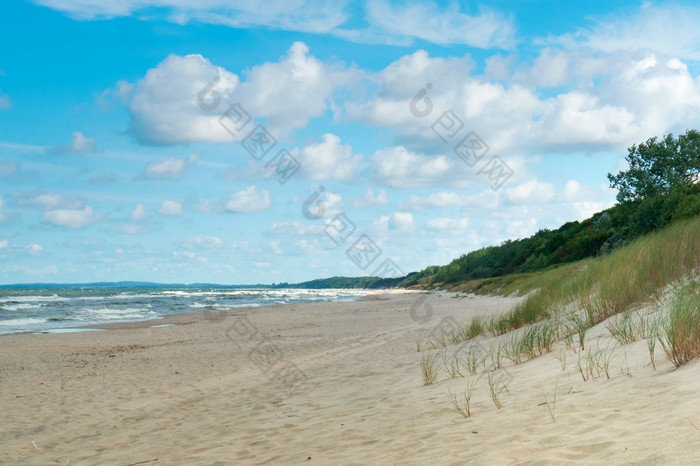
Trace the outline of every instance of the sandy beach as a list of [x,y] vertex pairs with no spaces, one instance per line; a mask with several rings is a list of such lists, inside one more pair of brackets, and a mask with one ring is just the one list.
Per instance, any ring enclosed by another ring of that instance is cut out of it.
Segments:
[[[578,353],[558,345],[553,352],[517,365],[507,362],[498,372],[504,386],[499,395],[503,408],[497,409],[488,394],[485,374],[447,379],[443,371],[440,382],[424,386],[416,341],[428,339],[434,328],[507,310],[518,299],[474,296],[458,298],[446,293],[429,294],[376,294],[352,303],[300,304],[240,309],[223,313],[187,313],[147,322],[101,326],[107,331],[52,334],[24,334],[0,336],[0,463],[9,464],[378,464],[641,463],[646,464],[693,463],[700,447],[700,369],[696,360],[676,370],[657,348],[657,370],[651,368],[646,343],[640,341],[615,349],[608,378],[604,373],[584,381],[575,367]],[[449,392],[461,395],[467,383],[476,380],[469,419],[460,415],[451,404]],[[589,330],[587,345],[614,345],[603,323]]]

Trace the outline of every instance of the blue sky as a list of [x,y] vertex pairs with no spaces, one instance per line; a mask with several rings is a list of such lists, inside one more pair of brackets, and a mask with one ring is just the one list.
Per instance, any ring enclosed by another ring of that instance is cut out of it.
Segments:
[[[341,275],[395,274],[444,263],[468,251],[585,218],[613,204],[615,193],[607,187],[606,173],[622,168],[626,148],[647,138],[697,127],[700,116],[700,30],[700,9],[689,2],[563,2],[536,0],[517,2],[259,1],[213,0],[186,2],[178,0],[39,0],[0,2],[0,283],[141,280],[164,282],[269,283]],[[261,143],[261,128],[275,145]]]

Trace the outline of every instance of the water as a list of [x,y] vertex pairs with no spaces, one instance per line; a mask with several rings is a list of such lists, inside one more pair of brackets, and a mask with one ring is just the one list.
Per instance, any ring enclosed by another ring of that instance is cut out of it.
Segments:
[[72,290],[0,290],[0,334],[23,332],[59,332],[63,329],[94,324],[146,320],[181,312],[202,311],[217,311],[242,307],[310,302],[351,301],[368,294],[366,290],[255,289],[164,289]]

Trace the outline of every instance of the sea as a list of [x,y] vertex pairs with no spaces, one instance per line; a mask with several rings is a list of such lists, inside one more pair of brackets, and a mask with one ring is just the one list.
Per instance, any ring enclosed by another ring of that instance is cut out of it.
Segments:
[[346,289],[147,289],[132,289],[0,289],[0,334],[27,332],[38,333],[58,333],[77,331],[75,327],[116,322],[141,321],[183,312],[202,311],[218,311],[246,307],[266,306],[283,304],[340,301],[353,301],[368,294],[367,290]]

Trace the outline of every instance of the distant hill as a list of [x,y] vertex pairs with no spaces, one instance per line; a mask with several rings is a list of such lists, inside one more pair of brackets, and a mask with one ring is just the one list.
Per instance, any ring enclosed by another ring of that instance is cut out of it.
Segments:
[[274,288],[294,288],[317,289],[347,289],[351,288],[366,289],[392,288],[398,285],[405,277],[392,278],[370,277],[348,277],[336,276],[331,278],[317,279],[296,284],[282,283],[273,285]]

